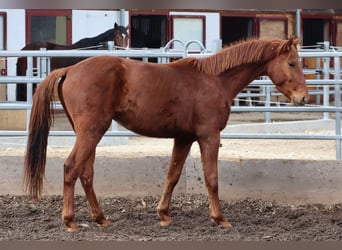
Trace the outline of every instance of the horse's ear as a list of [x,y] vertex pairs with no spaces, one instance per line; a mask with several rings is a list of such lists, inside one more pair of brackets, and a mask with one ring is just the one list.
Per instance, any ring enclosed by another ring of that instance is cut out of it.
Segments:
[[302,44],[302,38],[301,37],[297,37],[294,42],[296,47],[297,47],[297,50],[299,50]]
[[114,24],[114,28],[117,29],[119,26],[116,21]]
[[129,29],[129,26],[128,24],[125,28],[128,32]]
[[291,47],[292,45],[296,47],[298,51],[301,45],[302,41],[303,40],[299,37],[297,37],[293,35],[294,36],[290,36],[286,45],[286,50],[290,51],[291,49]]

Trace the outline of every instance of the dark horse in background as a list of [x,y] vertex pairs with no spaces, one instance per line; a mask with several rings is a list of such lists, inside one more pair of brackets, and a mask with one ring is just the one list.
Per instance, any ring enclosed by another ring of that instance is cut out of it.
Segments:
[[[88,38],[84,38],[73,44],[69,46],[65,45],[56,44],[48,41],[39,41],[31,43],[26,45],[22,50],[38,50],[42,48],[46,48],[48,50],[66,50],[89,49],[105,49],[108,41],[114,41],[115,47],[119,49],[128,47],[128,27],[120,26],[116,23],[115,23],[113,28],[106,31],[94,37]],[[51,59],[50,69],[52,70],[73,65],[85,59],[84,57],[57,57]],[[17,84],[16,97],[17,101],[27,101],[27,84]],[[26,76],[27,62],[26,57],[19,57],[17,63],[17,76]],[[34,65],[36,65],[36,60],[34,60]],[[34,83],[34,89],[36,87]]]
[[220,205],[218,187],[218,154],[220,142],[220,131],[226,127],[234,97],[252,81],[263,75],[269,76],[278,91],[282,92],[294,105],[303,105],[308,102],[308,91],[298,54],[300,39],[290,38],[289,40],[267,39],[246,41],[224,48],[214,55],[203,58],[186,58],[167,64],[150,63],[111,56],[100,56],[92,57],[72,66],[53,71],[38,85],[33,98],[24,168],[24,183],[31,197],[37,198],[41,195],[44,177],[49,130],[53,119],[52,104],[56,91],[76,135],[75,144],[64,164],[64,179],[62,219],[69,231],[75,231],[77,227],[74,210],[74,195],[75,183],[79,178],[86,194],[92,218],[99,225],[106,226],[110,223],[104,215],[97,200],[93,186],[95,153],[97,145],[110,126],[113,119],[131,131],[146,136],[164,138],[174,138],[173,150],[163,194],[157,209],[163,227],[173,222],[168,212],[173,190],[181,175],[183,166],[192,145],[195,141],[199,143],[206,187],[208,191],[210,208],[209,213],[213,222],[228,227],[232,225],[223,217]]

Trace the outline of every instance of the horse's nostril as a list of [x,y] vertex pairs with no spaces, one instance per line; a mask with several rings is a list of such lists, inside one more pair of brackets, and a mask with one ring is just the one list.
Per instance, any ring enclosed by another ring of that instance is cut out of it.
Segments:
[[306,103],[306,99],[305,95],[302,99],[302,103],[305,104]]
[[308,103],[309,103],[310,99],[310,97],[308,96],[304,96],[302,99],[303,105],[304,105]]
[[300,106],[304,105],[308,102],[308,98],[305,96],[301,97],[296,97],[298,98],[294,97],[293,100],[293,102],[295,105]]

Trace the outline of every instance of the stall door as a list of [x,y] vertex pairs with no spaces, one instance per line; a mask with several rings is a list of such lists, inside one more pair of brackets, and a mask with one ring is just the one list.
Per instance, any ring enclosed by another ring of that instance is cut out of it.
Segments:
[[[0,12],[0,50],[5,50],[6,48],[5,44],[6,38],[5,40],[6,34],[6,13],[4,13]],[[6,58],[2,57],[0,57],[0,75],[2,76],[7,75],[7,69],[6,62]],[[8,100],[7,99],[7,88],[6,84],[0,83],[0,101]]]

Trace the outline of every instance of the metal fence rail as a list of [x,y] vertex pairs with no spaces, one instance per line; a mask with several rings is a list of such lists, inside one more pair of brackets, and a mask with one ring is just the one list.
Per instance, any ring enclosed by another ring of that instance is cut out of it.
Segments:
[[[289,106],[272,106],[269,102],[272,95],[278,95],[278,93],[272,93],[272,82],[267,79],[255,80],[249,86],[259,86],[263,91],[257,94],[249,93],[241,93],[237,96],[243,98],[254,97],[263,97],[266,101],[264,106],[232,106],[232,112],[261,112],[265,113],[265,123],[270,122],[270,114],[273,112],[306,112],[310,113],[314,112],[323,113],[323,119],[329,118],[329,114],[334,114],[335,124],[335,133],[330,135],[312,134],[287,134],[243,133],[222,133],[220,138],[251,139],[305,139],[328,140],[335,140],[336,144],[336,159],[341,161],[341,114],[342,110],[341,103],[341,88],[342,84],[341,75],[341,62],[342,52],[329,49],[329,51],[317,50],[301,50],[299,54],[301,58],[315,58],[322,59],[324,63],[323,68],[304,70],[304,74],[316,74],[320,76],[315,79],[307,80],[308,85],[322,88],[319,90],[310,90],[310,94],[323,95],[323,105],[299,107]],[[158,58],[158,63],[165,63],[169,62],[170,58],[182,58],[190,55],[197,57],[209,56],[213,53],[204,50],[204,47],[200,47],[200,50],[195,52],[183,51],[174,51],[168,48],[155,49],[149,50],[114,50],[110,51],[102,50],[97,50],[37,51],[0,51],[0,57],[27,57],[27,76],[0,76],[0,84],[9,84],[24,83],[28,84],[27,93],[27,102],[0,102],[0,110],[27,110],[27,118],[29,117],[32,100],[32,90],[29,86],[40,82],[44,79],[45,75],[49,73],[49,69],[38,69],[38,76],[34,76],[33,63],[34,58],[45,61],[44,65],[49,65],[48,61],[53,57],[88,57],[102,55],[116,56],[134,58]],[[119,131],[114,121],[112,128],[104,136],[130,137],[138,135],[129,131]],[[0,131],[0,136],[27,136],[27,129],[22,131],[6,130]],[[50,131],[50,136],[74,136],[74,131]],[[329,95],[334,94],[334,104],[329,104]],[[332,68],[328,65],[332,57],[335,66]],[[60,103],[55,103],[56,109],[62,109]],[[322,75],[324,79],[319,79]]]

